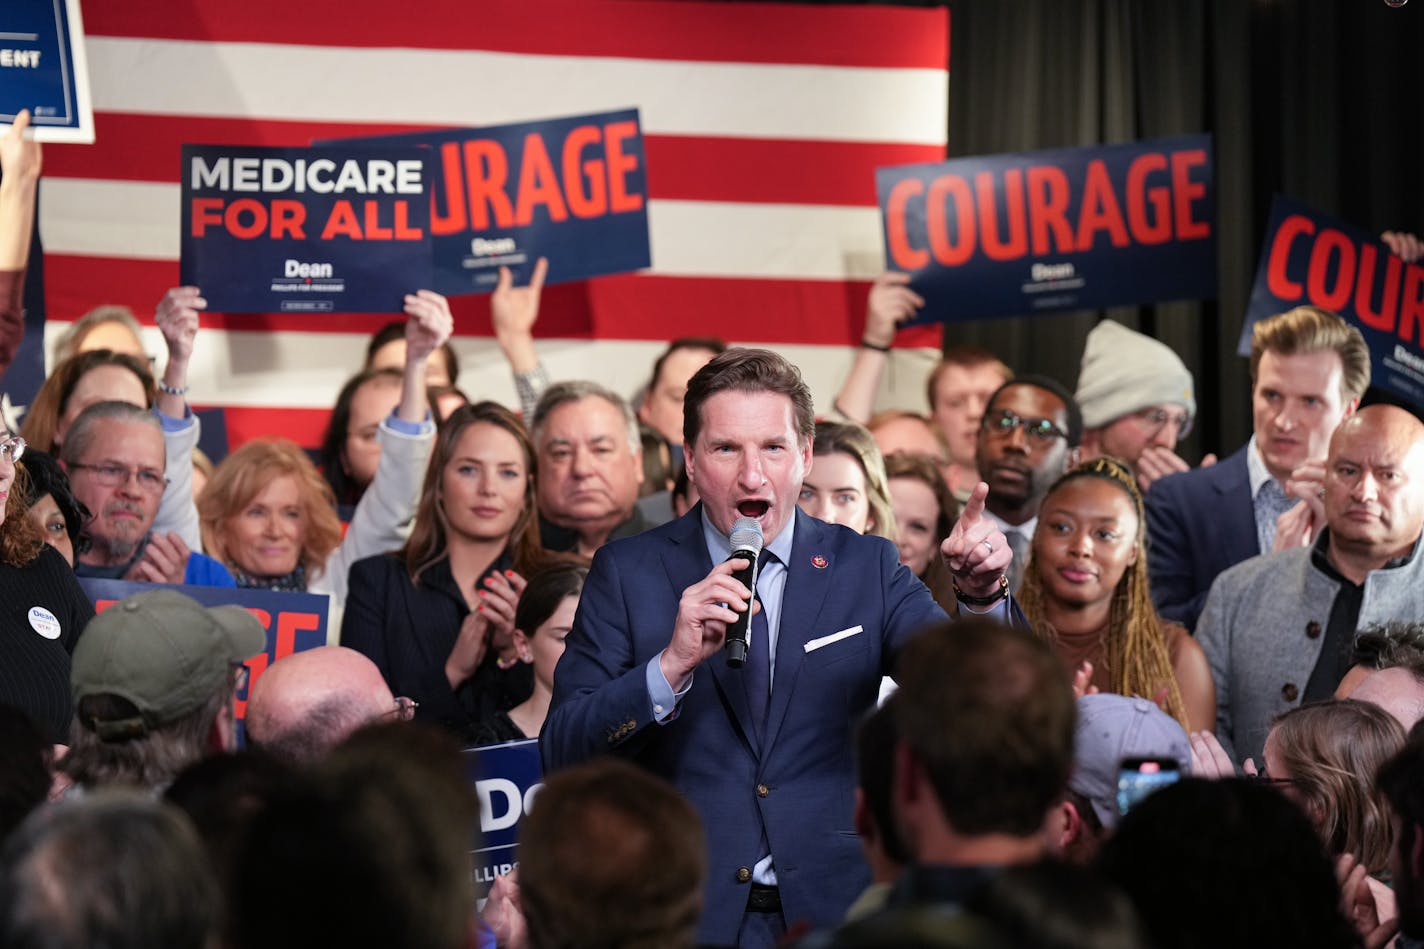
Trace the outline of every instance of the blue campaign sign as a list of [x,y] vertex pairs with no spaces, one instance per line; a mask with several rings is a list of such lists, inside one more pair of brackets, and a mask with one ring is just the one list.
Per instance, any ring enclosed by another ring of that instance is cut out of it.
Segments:
[[1258,320],[1307,304],[1337,313],[1360,330],[1372,355],[1371,383],[1390,392],[1418,408],[1424,408],[1424,266],[1409,264],[1394,255],[1369,231],[1340,222],[1287,197],[1275,197],[1238,350],[1243,356],[1250,353],[1252,328]]
[[427,151],[414,147],[277,148],[185,145],[182,150],[182,230],[180,252],[181,282],[200,287],[211,309],[223,312],[400,312],[404,295],[432,285]]
[[473,878],[479,895],[483,897],[496,877],[510,872],[517,864],[516,848],[519,822],[531,806],[542,784],[542,769],[537,738],[465,749],[467,768],[479,801],[480,813],[480,839],[473,843]]
[[[114,603],[140,592],[162,588],[171,589],[190,597],[205,607],[236,605],[246,608],[262,623],[267,635],[266,651],[247,661],[250,672],[248,690],[271,663],[287,655],[326,644],[329,600],[325,595],[279,592],[267,590],[160,584],[80,577],[80,584],[93,602],[97,613],[103,611]],[[246,691],[238,696],[237,715],[239,719],[245,717]]]
[[912,273],[911,286],[927,300],[916,322],[943,322],[1216,296],[1215,202],[1210,136],[1191,136],[1128,144],[967,158],[945,162],[878,169],[877,183],[889,269]]
[[0,11],[0,123],[12,124],[20,111],[29,108],[36,140],[88,143],[94,142],[94,126],[79,0],[6,0]]
[[526,282],[538,257],[549,258],[548,284],[643,269],[651,265],[647,212],[646,163],[638,110],[628,110],[474,129],[435,131],[351,140],[347,143],[428,145],[433,151],[431,230],[434,240],[436,290],[449,296],[493,291],[500,267],[509,266],[518,285]]

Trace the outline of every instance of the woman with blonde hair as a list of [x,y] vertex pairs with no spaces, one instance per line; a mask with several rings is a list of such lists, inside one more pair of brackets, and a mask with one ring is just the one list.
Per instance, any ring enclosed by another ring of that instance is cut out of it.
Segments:
[[1037,632],[1052,645],[1070,674],[1085,672],[1093,690],[1153,699],[1188,731],[1214,728],[1216,713],[1215,689],[1205,654],[1183,627],[1160,619],[1149,597],[1143,502],[1130,469],[1115,458],[1100,457],[1072,468],[1051,487],[1042,504],[1018,601]]
[[829,523],[847,526],[859,533],[879,536],[895,542],[897,531],[883,458],[870,432],[858,423],[823,422],[816,425],[813,447],[813,461],[803,480],[798,503],[804,512]]

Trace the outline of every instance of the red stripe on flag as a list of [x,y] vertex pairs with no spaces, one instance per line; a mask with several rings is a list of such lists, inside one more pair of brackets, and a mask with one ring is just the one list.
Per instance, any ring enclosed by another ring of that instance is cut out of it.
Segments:
[[[733,341],[854,346],[861,337],[869,282],[683,277],[639,274],[605,277],[586,282],[556,285],[545,290],[538,326],[539,337],[666,340],[685,335],[716,335]],[[100,303],[120,303],[133,307],[143,322],[151,323],[153,308],[177,278],[176,263],[62,255],[46,255],[46,288],[50,319],[73,320]],[[383,314],[214,314],[204,314],[203,325],[231,330],[371,333],[396,316]],[[488,296],[457,297],[452,302],[457,335],[490,336]],[[907,329],[897,336],[898,346],[939,346],[938,326]]]
[[[854,206],[876,206],[874,171],[885,166],[943,161],[946,149],[936,145],[784,140],[692,136],[646,136],[645,141],[650,196],[657,199]],[[315,140],[413,132],[423,127],[100,113],[96,115],[97,145],[87,148],[53,148],[46,156],[46,177],[92,178],[100,169],[104,179],[161,182],[179,181],[181,173],[180,148],[184,143],[302,147]]]
[[235,406],[195,406],[195,408],[223,408],[229,450],[234,450],[252,439],[277,435],[290,439],[304,448],[319,449],[330,415],[330,408],[251,407]]
[[[848,6],[612,0],[430,0],[413,8],[338,0],[304,0],[297,9],[287,0],[245,0],[238,15],[228,0],[194,0],[181,4],[118,3],[84,0],[83,13],[87,35],[205,41],[309,44],[315,41],[324,46],[474,49],[540,55],[596,56],[670,60],[808,64],[862,67],[946,69],[949,55],[949,14],[945,8],[919,9],[876,5]],[[307,29],[283,28],[297,18]]]

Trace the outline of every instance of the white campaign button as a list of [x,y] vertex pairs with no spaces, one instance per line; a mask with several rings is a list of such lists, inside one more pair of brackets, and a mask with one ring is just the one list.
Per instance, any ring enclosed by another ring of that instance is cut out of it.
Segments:
[[36,632],[45,638],[53,640],[60,636],[61,628],[59,620],[48,610],[39,606],[30,608],[28,616],[29,623]]

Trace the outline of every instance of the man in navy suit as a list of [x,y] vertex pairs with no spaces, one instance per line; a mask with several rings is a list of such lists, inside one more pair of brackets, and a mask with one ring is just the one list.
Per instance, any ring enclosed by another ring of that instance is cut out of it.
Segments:
[[1370,353],[1359,331],[1331,312],[1305,305],[1255,324],[1251,354],[1253,436],[1246,446],[1219,463],[1155,481],[1146,496],[1151,596],[1160,614],[1193,630],[1215,577],[1225,569],[1258,554],[1310,545],[1325,520],[1319,497],[1324,481],[1324,461],[1332,434],[1340,422],[1353,413],[1370,381]]
[[[554,699],[540,742],[546,769],[554,770],[608,751],[624,755],[672,781],[697,807],[708,833],[708,879],[700,943],[771,947],[790,922],[832,926],[869,880],[853,827],[855,773],[850,735],[904,642],[944,614],[886,541],[820,522],[796,508],[802,480],[810,466],[814,416],[809,392],[796,369],[772,351],[740,349],[720,354],[692,378],[685,401],[684,436],[688,472],[702,503],[679,520],[597,552],[555,680]],[[965,607],[1008,616],[1006,570],[1011,556],[1003,534],[982,516],[986,486],[980,485],[943,548]],[[758,520],[770,555],[760,570],[747,665],[729,667],[722,652],[727,625],[749,608],[752,592],[732,575],[747,562],[729,559],[732,523],[743,516]]]

